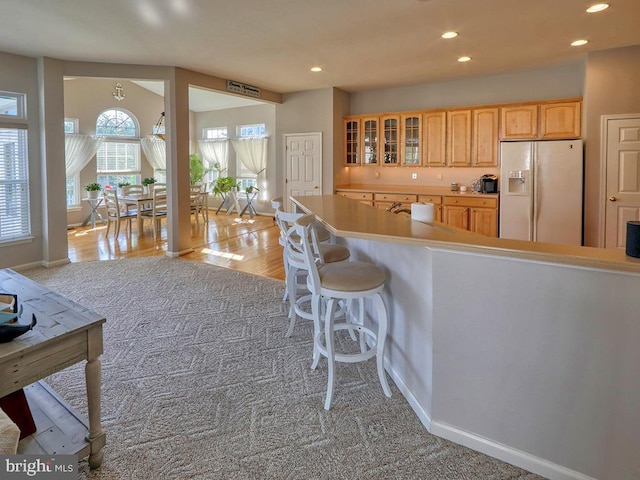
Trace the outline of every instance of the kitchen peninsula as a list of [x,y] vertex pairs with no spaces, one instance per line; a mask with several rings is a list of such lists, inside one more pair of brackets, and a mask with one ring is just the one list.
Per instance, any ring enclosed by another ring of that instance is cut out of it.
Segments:
[[385,270],[388,278],[385,296],[391,320],[385,359],[387,370],[426,428],[433,433],[552,479],[624,479],[640,477],[640,436],[640,418],[637,407],[640,403],[640,320],[640,260],[626,256],[623,251],[527,242],[487,237],[438,223],[424,224],[336,195],[292,198],[298,209],[313,214],[352,251],[353,259],[373,261]]

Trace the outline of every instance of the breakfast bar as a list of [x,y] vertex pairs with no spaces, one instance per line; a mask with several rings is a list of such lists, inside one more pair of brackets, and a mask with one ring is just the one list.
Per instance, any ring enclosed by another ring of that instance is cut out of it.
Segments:
[[436,222],[427,225],[338,195],[291,197],[298,210],[312,214],[352,252],[352,259],[371,261],[383,268],[388,279],[384,294],[390,318],[385,361],[387,371],[426,428],[432,433],[552,479],[617,479],[640,478],[639,441],[640,370],[640,259],[629,257],[623,251],[519,241],[488,237]]

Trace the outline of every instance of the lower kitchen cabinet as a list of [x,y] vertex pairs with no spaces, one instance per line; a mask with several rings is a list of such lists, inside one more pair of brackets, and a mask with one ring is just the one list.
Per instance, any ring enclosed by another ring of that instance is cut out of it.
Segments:
[[488,236],[497,237],[498,229],[498,207],[496,198],[489,198],[475,197],[467,198],[459,196],[446,196],[443,201],[444,205],[443,212],[443,223],[480,234]]
[[369,192],[364,192],[342,191],[339,190],[335,193],[350,199],[360,200],[361,203],[372,206],[373,204],[373,193]]

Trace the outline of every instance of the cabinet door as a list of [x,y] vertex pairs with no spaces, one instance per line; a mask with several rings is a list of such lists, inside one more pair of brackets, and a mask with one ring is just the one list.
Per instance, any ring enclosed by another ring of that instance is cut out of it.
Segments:
[[444,166],[446,162],[446,112],[433,112],[423,114],[423,150],[424,160],[423,162],[425,166]]
[[462,206],[445,206],[443,212],[444,219],[442,223],[466,230],[470,229],[469,228],[469,208]]
[[472,156],[472,165],[486,167],[498,167],[499,135],[499,108],[487,108],[473,111],[473,132],[472,141],[473,145]]
[[345,150],[344,157],[346,165],[358,165],[360,162],[360,119],[345,119],[344,123],[345,145]]
[[384,165],[399,165],[399,159],[398,151],[399,145],[399,125],[400,119],[399,115],[394,115],[390,116],[382,116],[380,120],[382,131],[382,136],[381,134],[383,154],[382,160]]
[[402,165],[417,166],[421,165],[421,145],[422,134],[420,122],[421,118],[420,115],[401,115],[401,150],[400,152]]
[[540,106],[540,138],[547,139],[566,139],[579,138],[581,130],[581,102],[565,102],[567,103],[544,104]]
[[447,166],[471,166],[471,120],[472,118],[470,110],[461,110],[459,111],[451,111],[447,112]]
[[362,150],[361,157],[363,165],[375,165],[379,163],[378,154],[378,131],[379,119],[370,117],[361,119],[362,137]]
[[500,121],[501,127],[501,137],[503,140],[514,139],[535,139],[537,136],[538,112],[538,105],[521,105],[523,106],[501,107],[501,117]]
[[497,237],[497,210],[495,209],[472,208],[470,211],[470,230],[473,232],[484,235],[493,237]]

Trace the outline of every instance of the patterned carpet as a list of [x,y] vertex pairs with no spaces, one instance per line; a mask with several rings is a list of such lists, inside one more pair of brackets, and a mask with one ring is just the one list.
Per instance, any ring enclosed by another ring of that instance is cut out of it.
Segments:
[[[81,461],[79,479],[279,479],[393,479],[450,480],[507,479],[535,480],[540,477],[427,433],[391,380],[393,398],[385,398],[377,381],[374,359],[361,365],[337,365],[336,391],[331,411],[322,409],[326,383],[326,363],[311,371],[311,322],[300,322],[291,338],[283,338],[288,323],[282,298],[283,283],[217,267],[175,259],[157,257],[71,264],[50,269],[30,269],[23,274],[106,316],[103,367],[102,419],[107,436],[104,464],[93,472]],[[75,366],[46,379],[76,409],[86,415],[83,365]]]

